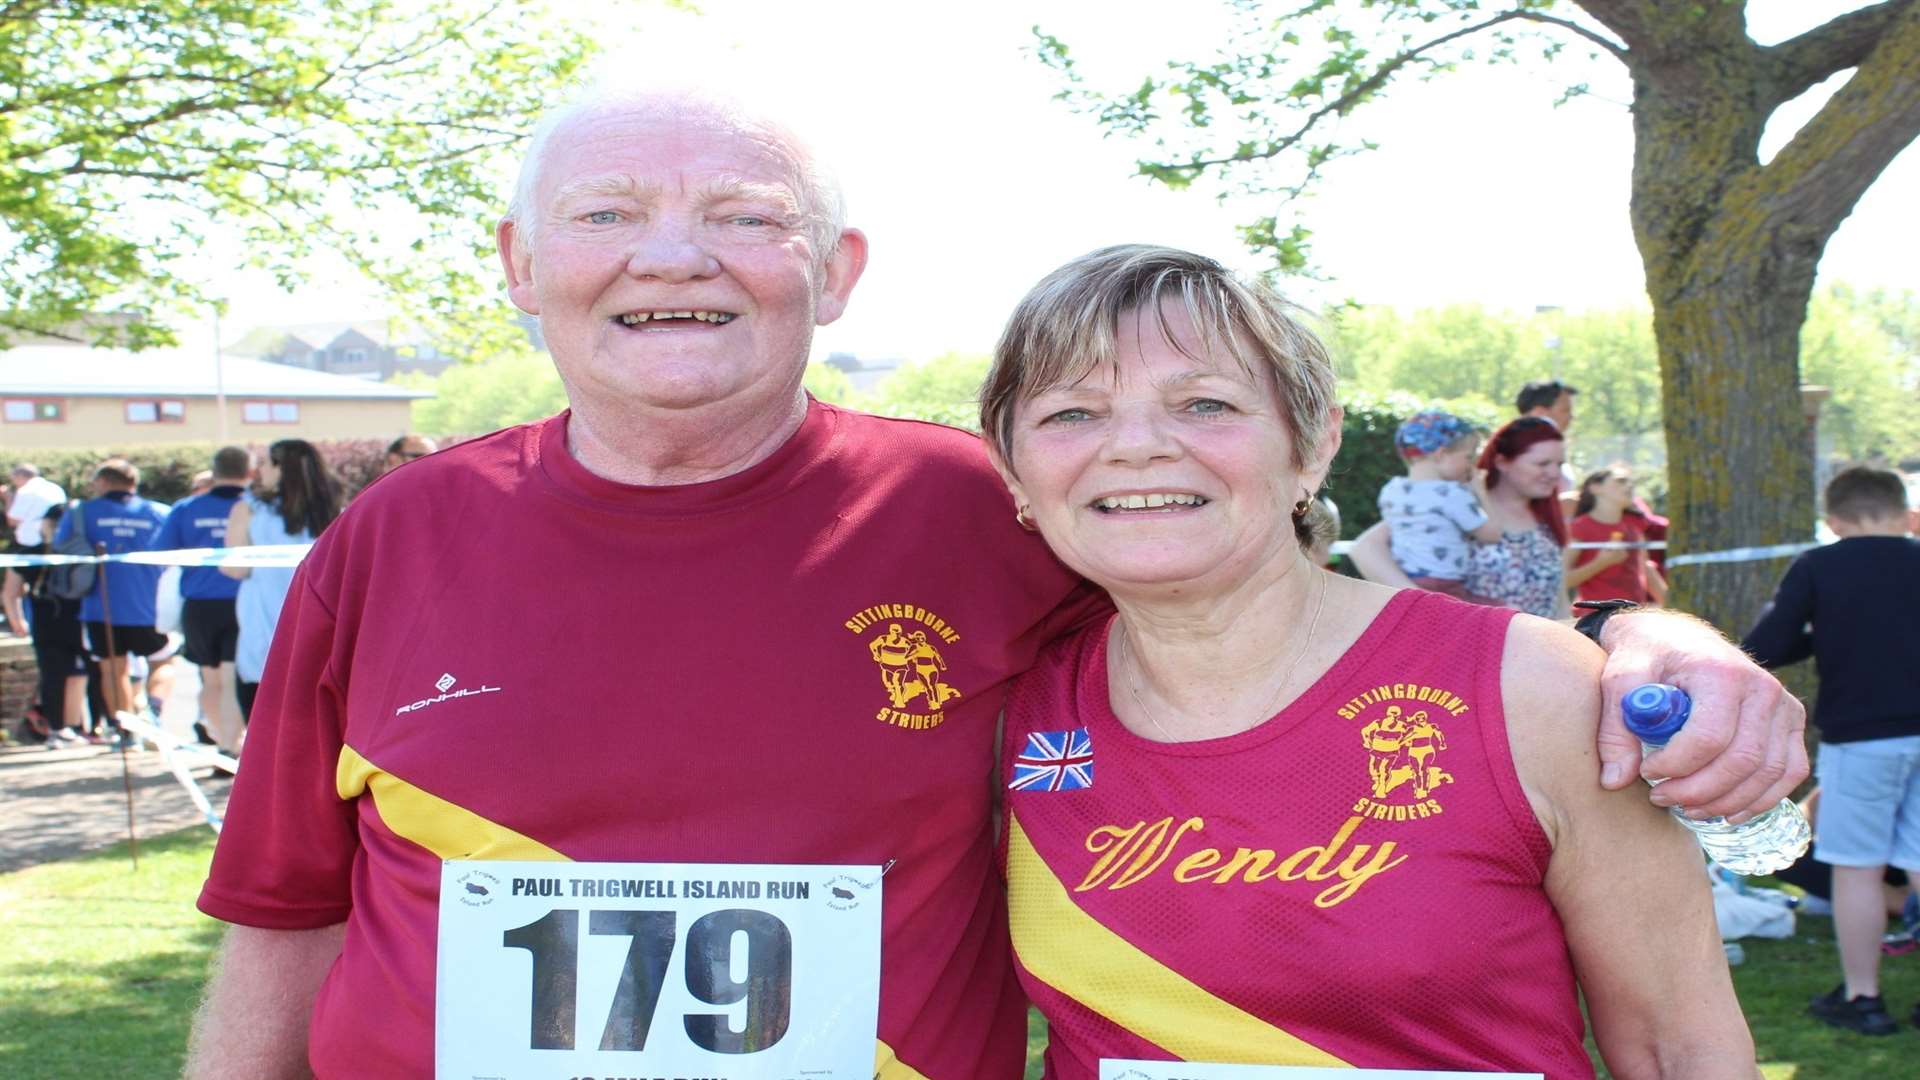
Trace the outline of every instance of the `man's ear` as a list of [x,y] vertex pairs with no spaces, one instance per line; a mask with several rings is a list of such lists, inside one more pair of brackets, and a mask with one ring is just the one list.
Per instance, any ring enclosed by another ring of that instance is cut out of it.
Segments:
[[824,326],[837,320],[844,312],[854,288],[864,271],[868,255],[868,244],[864,233],[857,229],[846,229],[841,233],[834,251],[826,261],[821,295],[816,309],[816,324]]
[[496,245],[506,281],[508,294],[514,304],[528,314],[540,315],[537,292],[534,286],[531,247],[512,218],[503,218],[496,227]]

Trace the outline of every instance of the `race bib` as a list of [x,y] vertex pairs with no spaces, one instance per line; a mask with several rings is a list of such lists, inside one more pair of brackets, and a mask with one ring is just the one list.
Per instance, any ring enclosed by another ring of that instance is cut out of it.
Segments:
[[873,1074],[880,974],[881,867],[859,866],[474,861],[452,860],[443,863],[439,920],[435,1038],[436,1076],[442,1080],[565,1080],[622,1077],[752,1080],[793,1077],[814,1080],[866,1080]]
[[1275,1066],[1102,1059],[1100,1063],[1099,1080],[1486,1080],[1491,1077],[1512,1080],[1543,1080],[1543,1074],[1486,1073],[1474,1072],[1328,1068],[1313,1066]]

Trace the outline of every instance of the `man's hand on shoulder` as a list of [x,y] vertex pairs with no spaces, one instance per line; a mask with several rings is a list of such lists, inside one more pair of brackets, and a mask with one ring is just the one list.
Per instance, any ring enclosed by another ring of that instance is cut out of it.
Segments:
[[[1603,787],[1624,788],[1642,774],[1672,778],[1654,790],[1653,802],[1684,807],[1696,816],[1727,816],[1741,821],[1778,803],[1809,773],[1804,741],[1805,709],[1783,686],[1707,623],[1680,613],[1642,610],[1616,615],[1603,628],[1602,643],[1609,655],[1602,676],[1603,711],[1599,735]],[[1694,704],[1689,721],[1665,748],[1641,762],[1638,741],[1624,728],[1620,700],[1635,687],[1648,682],[1665,682],[1686,689]]]

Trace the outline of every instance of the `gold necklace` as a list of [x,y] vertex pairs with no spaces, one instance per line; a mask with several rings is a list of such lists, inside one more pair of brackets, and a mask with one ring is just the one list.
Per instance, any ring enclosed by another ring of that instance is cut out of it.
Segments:
[[[1267,707],[1250,724],[1213,738],[1222,738],[1241,733],[1258,724],[1272,715],[1273,707],[1290,682],[1313,639],[1323,610],[1328,588],[1327,576],[1331,576],[1331,571],[1324,571],[1318,598],[1308,631],[1288,668],[1267,703]],[[1152,727],[1171,743],[1183,742],[1160,723],[1141,697],[1131,672],[1123,667],[1122,680],[1130,697]],[[1119,645],[1130,664],[1137,663],[1123,619],[1120,626]]]

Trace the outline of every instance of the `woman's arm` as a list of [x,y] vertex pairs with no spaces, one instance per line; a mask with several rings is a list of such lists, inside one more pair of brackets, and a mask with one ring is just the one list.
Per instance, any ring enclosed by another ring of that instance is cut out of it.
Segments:
[[1521,615],[1512,622],[1503,657],[1503,692],[1509,737],[1521,783],[1554,849],[1544,885],[1563,923],[1598,1046],[1612,1074],[1625,1080],[1683,1078],[1753,1080],[1757,1073],[1752,1042],[1732,986],[1718,935],[1702,855],[1689,833],[1636,789],[1608,793],[1594,783],[1595,730],[1599,719],[1601,652],[1569,629]]
[[[249,546],[251,511],[248,502],[243,498],[236,501],[230,512],[226,527],[224,547],[231,548]],[[243,580],[250,576],[250,569],[242,566],[222,566],[218,568],[223,575],[236,579]]]
[[1667,584],[1659,568],[1652,560],[1648,559],[1645,566],[1645,578],[1650,598],[1655,605],[1665,606],[1668,589]]
[[1389,530],[1384,522],[1378,522],[1357,536],[1347,554],[1355,566],[1367,580],[1398,588],[1414,588],[1413,582],[1400,568],[1391,555]]
[[[1624,549],[1604,549],[1596,550],[1567,548],[1564,553],[1565,586],[1570,589],[1576,589],[1582,584],[1606,570],[1625,561],[1630,553]],[[1581,557],[1590,554],[1594,557],[1583,563],[1579,561]]]

